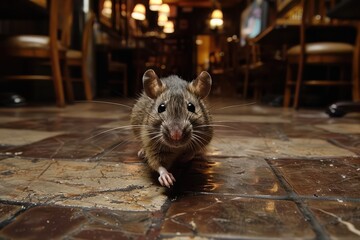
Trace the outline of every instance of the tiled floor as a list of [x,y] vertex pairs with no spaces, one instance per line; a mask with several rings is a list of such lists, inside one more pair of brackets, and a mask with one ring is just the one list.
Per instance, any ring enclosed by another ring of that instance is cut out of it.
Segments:
[[[204,239],[360,239],[360,114],[351,114],[339,119],[329,119],[322,111],[306,110],[295,111],[256,105],[245,105],[235,100],[210,99],[210,109],[217,125],[212,143],[205,159],[194,159],[189,165],[178,168],[176,185],[171,189],[166,189],[157,183],[156,177],[137,156],[139,144],[128,127],[130,108],[98,103],[80,103],[62,108],[48,107],[0,108],[0,239],[185,239],[189,238]],[[134,101],[127,100],[121,102],[130,106]]]

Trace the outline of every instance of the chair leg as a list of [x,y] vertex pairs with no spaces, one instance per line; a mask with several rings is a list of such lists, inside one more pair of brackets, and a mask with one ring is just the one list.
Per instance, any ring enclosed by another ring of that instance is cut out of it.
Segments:
[[304,65],[304,61],[302,60],[300,60],[298,67],[297,77],[296,82],[295,88],[294,103],[293,105],[294,109],[298,109],[299,107],[299,101],[301,86],[303,75]]
[[68,64],[67,63],[65,59],[64,64],[64,78],[66,90],[66,94],[69,102],[72,103],[74,102],[74,96],[72,82],[70,77],[69,68]]
[[284,101],[283,106],[287,108],[288,107],[290,106],[291,94],[291,90],[292,86],[291,85],[292,73],[292,69],[290,64],[289,63],[287,64],[286,77],[285,89],[284,96]]
[[86,100],[90,101],[93,100],[93,96],[91,84],[91,81],[88,74],[87,68],[85,67],[86,63],[83,63],[82,66],[82,76],[85,92],[85,94]]
[[58,107],[65,107],[65,101],[63,85],[62,80],[60,65],[59,58],[57,54],[59,53],[53,55],[55,55],[56,56],[51,58],[52,75],[53,77],[54,87],[56,98],[56,102]]

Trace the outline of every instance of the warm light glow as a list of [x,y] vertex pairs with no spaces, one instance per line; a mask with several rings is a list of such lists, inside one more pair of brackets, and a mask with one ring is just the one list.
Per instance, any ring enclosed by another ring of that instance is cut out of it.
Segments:
[[131,15],[132,17],[133,18],[137,20],[145,20],[146,16],[145,18],[146,11],[145,6],[142,4],[136,4],[136,6],[135,6]]
[[168,17],[166,15],[162,14],[161,13],[158,17],[158,21],[157,22],[159,26],[164,26],[167,21],[168,21]]
[[221,10],[217,9],[213,11],[211,15],[210,24],[211,28],[215,28],[223,25],[223,14]]
[[102,15],[108,18],[111,18],[112,12],[112,4],[111,0],[105,0],[103,4]]
[[170,6],[167,4],[162,4],[159,10],[160,15],[161,14],[164,14],[168,16],[170,15]]
[[152,11],[159,11],[160,8],[162,4],[162,0],[150,0],[149,3],[149,9]]
[[169,21],[165,23],[163,31],[166,33],[173,33],[174,31],[174,23],[171,21]]

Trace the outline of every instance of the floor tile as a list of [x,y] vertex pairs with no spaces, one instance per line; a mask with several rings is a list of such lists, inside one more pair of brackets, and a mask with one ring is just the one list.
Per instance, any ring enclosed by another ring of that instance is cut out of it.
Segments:
[[13,222],[0,231],[0,238],[25,239],[105,239],[144,239],[143,236],[147,234],[152,224],[152,219],[153,215],[149,212],[128,212],[104,210],[90,210],[78,208],[51,206],[34,207],[18,216]]
[[17,129],[23,129],[43,131],[48,131],[50,132],[55,131],[59,131],[63,132],[67,131],[82,132],[89,132],[101,125],[113,121],[110,119],[102,119],[94,118],[90,119],[88,118],[62,117],[52,117],[48,118],[29,119],[21,121],[0,124],[0,128]]
[[339,136],[335,137],[337,138],[333,138],[329,139],[329,142],[333,143],[333,144],[338,146],[349,150],[360,156],[360,135],[343,135]]
[[23,121],[25,119],[18,117],[12,117],[4,116],[0,116],[0,124],[7,123],[15,122],[19,121]]
[[207,159],[199,158],[191,162],[184,170],[177,179],[176,185],[184,191],[203,192],[252,195],[273,196],[285,196],[287,195],[280,185],[276,177],[269,166],[264,159],[242,157],[244,158],[236,157],[220,158],[214,157],[210,157]]
[[90,210],[85,212],[87,219],[87,223],[82,225],[82,227],[72,234],[76,239],[115,239],[113,240],[122,239],[144,239],[144,237],[152,226],[153,214],[148,212],[140,212],[118,211]]
[[347,157],[356,156],[356,154],[348,150],[336,146],[324,140],[318,139],[298,138],[294,138],[287,140],[283,140],[268,138],[234,136],[219,136],[214,138],[210,144],[211,152],[208,154],[213,155],[247,157],[280,158],[290,157],[294,158],[299,157],[309,158],[318,157]]
[[34,143],[35,142],[51,137],[61,134],[61,132],[50,132],[34,130],[28,130],[6,129],[1,129],[0,127],[0,136],[4,136],[0,138],[0,144],[3,145],[10,145],[17,146]]
[[322,158],[324,159],[293,159],[271,160],[271,163],[281,174],[294,190],[297,194],[301,195],[319,197],[331,197],[340,199],[349,198],[353,198],[360,199],[360,158],[352,158],[330,159]]
[[333,124],[319,125],[315,125],[315,127],[323,129],[327,131],[332,132],[344,134],[360,134],[360,124],[358,123],[352,123],[354,124],[346,123],[331,123]]
[[23,146],[17,147],[7,151],[9,153],[21,153],[22,157],[44,158],[51,159],[66,159],[73,160],[82,159],[89,160],[99,154],[112,150],[113,146],[117,146],[121,149],[127,145],[126,140],[127,136],[122,136],[115,134],[108,135],[100,138],[96,138],[92,139],[89,138],[90,134],[73,133],[71,134],[65,134],[59,135],[52,137],[30,144]]
[[261,115],[239,115],[241,116],[233,115],[218,114],[214,116],[214,122],[216,123],[221,122],[219,123],[234,122],[240,122],[259,123],[288,123],[292,122],[288,119],[280,117],[282,116]]
[[29,210],[17,217],[16,221],[8,225],[0,231],[0,237],[6,238],[17,239],[60,239],[76,229],[80,225],[86,221],[85,217],[79,214],[80,210],[72,208],[45,207],[39,206],[41,207],[36,207]]
[[4,204],[0,203],[0,224],[5,221],[8,220],[9,220],[13,217],[20,211],[23,209],[23,206],[17,205]]
[[305,239],[313,239],[315,235],[309,224],[303,217],[294,203],[288,201],[259,199],[235,197],[227,197],[210,195],[187,196],[178,200],[173,203],[167,213],[166,218],[161,231],[161,236],[168,237],[174,236],[178,237],[185,236],[191,236],[215,238],[252,239],[294,239],[298,238]]
[[11,158],[0,161],[0,173],[2,176],[2,180],[0,184],[0,191],[2,194],[2,199],[11,201],[37,203],[51,203],[59,205],[108,208],[112,209],[140,211],[147,210],[159,210],[167,199],[163,192],[164,188],[158,186],[151,177],[148,169],[145,165],[86,162],[57,161],[53,160],[26,161],[14,158]]
[[306,201],[309,207],[323,227],[327,230],[327,234],[333,239],[343,239],[345,240],[360,239],[360,202],[333,201]]

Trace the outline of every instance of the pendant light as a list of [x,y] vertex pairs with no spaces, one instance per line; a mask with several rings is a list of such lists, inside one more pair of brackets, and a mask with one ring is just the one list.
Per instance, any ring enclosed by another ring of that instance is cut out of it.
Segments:
[[142,4],[136,4],[131,15],[131,17],[137,20],[145,20],[146,16],[145,17],[146,11],[146,9],[144,5]]
[[168,21],[168,17],[164,14],[159,14],[157,22],[159,26],[164,26],[167,21]]
[[174,31],[174,23],[171,21],[169,21],[165,23],[163,31],[166,33],[173,33]]
[[223,25],[223,14],[221,10],[220,9],[216,9],[212,12],[210,22],[210,27],[213,28],[219,27]]
[[111,0],[105,0],[103,4],[103,8],[101,12],[103,16],[108,17],[106,18],[111,18],[112,12],[112,4]]
[[162,4],[159,10],[159,14],[165,14],[167,16],[171,15],[170,14],[170,6],[167,4]]
[[152,11],[159,11],[160,8],[162,4],[162,0],[150,0],[149,3],[149,9]]

